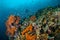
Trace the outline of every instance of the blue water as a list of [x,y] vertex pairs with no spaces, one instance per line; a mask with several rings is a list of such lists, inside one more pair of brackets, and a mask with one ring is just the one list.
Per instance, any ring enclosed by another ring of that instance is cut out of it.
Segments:
[[[45,8],[49,6],[53,6],[54,7],[58,5],[59,3],[60,5],[60,0],[0,0],[0,40],[8,40],[6,35],[5,34],[6,29],[5,25],[5,21],[6,21],[9,15],[13,14],[14,15],[18,15],[22,18],[27,17],[30,15],[36,14],[35,13],[36,11],[40,9]],[[28,12],[25,11],[28,9]]]

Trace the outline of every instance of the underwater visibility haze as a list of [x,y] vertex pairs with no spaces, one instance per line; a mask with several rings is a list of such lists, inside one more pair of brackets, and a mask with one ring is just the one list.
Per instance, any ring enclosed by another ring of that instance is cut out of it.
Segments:
[[59,4],[60,6],[60,0],[0,0],[0,40],[8,40],[8,37],[6,35],[6,27],[5,23],[9,16],[12,15],[16,15],[21,17],[22,18],[29,17],[27,16],[33,15],[39,10],[45,8],[50,7],[48,6],[53,7],[58,7]]

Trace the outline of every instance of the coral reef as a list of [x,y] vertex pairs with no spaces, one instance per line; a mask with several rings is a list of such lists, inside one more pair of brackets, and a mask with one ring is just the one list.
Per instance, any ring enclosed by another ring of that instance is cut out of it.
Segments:
[[49,7],[47,8],[46,8],[42,10],[38,10],[35,15],[30,16],[27,20],[26,18],[21,20],[24,20],[22,21],[24,22],[20,23],[21,21],[20,17],[15,15],[16,16],[11,15],[8,19],[6,23],[7,31],[8,37],[9,35],[10,40],[57,40],[55,38],[60,32],[60,8],[55,8]]

